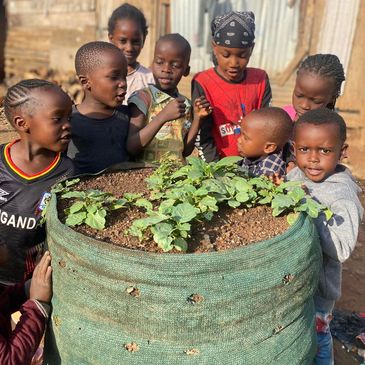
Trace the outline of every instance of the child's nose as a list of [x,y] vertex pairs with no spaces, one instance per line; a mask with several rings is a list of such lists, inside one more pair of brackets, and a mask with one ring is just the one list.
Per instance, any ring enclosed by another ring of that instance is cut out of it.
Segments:
[[309,100],[305,98],[304,98],[301,104],[302,109],[306,110],[310,110],[311,109],[311,105]]
[[317,152],[315,151],[311,151],[309,154],[309,161],[312,162],[318,162],[319,160],[319,156]]

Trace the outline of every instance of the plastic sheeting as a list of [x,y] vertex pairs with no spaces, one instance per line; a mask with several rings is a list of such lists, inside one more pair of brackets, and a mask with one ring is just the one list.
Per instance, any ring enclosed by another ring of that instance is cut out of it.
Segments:
[[210,24],[211,20],[215,15],[224,13],[230,10],[249,10],[254,12],[256,20],[256,44],[249,66],[263,68],[272,76],[284,69],[294,56],[298,38],[299,16],[299,9],[300,1],[266,0],[259,1],[255,0],[171,0],[171,24],[172,32],[181,33],[190,43],[192,47],[191,68],[193,73],[211,67]]

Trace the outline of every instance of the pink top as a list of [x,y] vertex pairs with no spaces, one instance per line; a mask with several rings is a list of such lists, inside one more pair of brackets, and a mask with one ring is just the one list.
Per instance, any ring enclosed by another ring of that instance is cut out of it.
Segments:
[[292,120],[293,121],[295,120],[296,116],[296,112],[293,106],[291,105],[286,105],[288,106],[284,106],[283,109],[284,110],[286,111]]

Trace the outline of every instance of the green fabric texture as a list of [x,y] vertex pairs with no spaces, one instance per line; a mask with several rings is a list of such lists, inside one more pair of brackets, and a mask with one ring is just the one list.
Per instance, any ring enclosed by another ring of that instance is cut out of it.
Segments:
[[[156,254],[129,250],[84,236],[64,225],[57,219],[56,198],[53,194],[47,213],[47,238],[52,257],[54,294],[52,303],[53,311],[46,339],[45,354],[46,364],[53,365],[186,365],[202,365],[277,364],[281,365],[312,364],[316,345],[312,297],[316,289],[318,276],[322,260],[319,241],[312,220],[302,214],[295,224],[283,234],[272,239],[233,250],[200,254]],[[138,344],[138,351],[129,352],[124,345],[131,343]],[[194,304],[189,298],[193,294],[201,295],[201,301]],[[131,292],[132,288],[138,288],[140,295],[133,295],[138,291]]]

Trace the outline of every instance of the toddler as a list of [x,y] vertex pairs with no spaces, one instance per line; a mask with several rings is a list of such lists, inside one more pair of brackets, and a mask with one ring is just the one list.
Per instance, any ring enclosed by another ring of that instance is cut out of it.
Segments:
[[127,3],[125,3],[114,10],[108,22],[108,35],[110,42],[122,50],[126,58],[127,62],[128,71],[126,79],[127,81],[127,92],[123,104],[127,105],[127,101],[130,95],[135,91],[148,86],[149,83],[154,84],[154,80],[152,72],[140,64],[137,59],[144,45],[148,32],[148,28],[145,16],[141,11],[134,6]]
[[77,75],[85,93],[85,97],[81,104],[74,106],[71,119],[72,133],[72,141],[68,150],[68,156],[74,159],[76,174],[95,173],[99,172],[114,164],[128,160],[126,146],[129,124],[129,112],[127,106],[122,106],[126,93],[127,62],[123,54],[117,47],[110,43],[97,41],[85,44],[76,52],[75,65]]
[[244,118],[241,124],[240,134],[237,144],[239,155],[243,157],[241,164],[241,169],[247,171],[250,175],[257,176],[263,175],[268,176],[276,175],[277,176],[283,176],[285,173],[285,162],[282,155],[284,146],[290,137],[292,132],[292,122],[286,112],[279,108],[273,107],[269,107],[253,111]]
[[189,75],[189,64],[191,49],[187,40],[178,34],[169,34],[160,38],[156,44],[152,66],[152,71],[157,85],[151,85],[133,94],[129,100],[129,105],[131,109],[131,122],[127,147],[129,154],[136,155],[143,153],[143,160],[149,162],[155,162],[168,153],[171,156],[183,161],[193,150],[196,137],[202,121],[211,111],[210,106],[204,97],[196,99],[194,106],[194,117],[191,123],[191,104],[189,100],[178,92],[177,86],[182,77]]
[[294,127],[294,147],[297,166],[288,173],[287,179],[293,181],[300,181],[305,185],[310,195],[320,203],[328,207],[334,214],[328,222],[322,213],[314,220],[319,234],[323,255],[323,267],[320,275],[319,286],[314,298],[316,310],[316,322],[318,345],[318,351],[316,357],[316,364],[322,365],[333,364],[333,350],[332,339],[329,326],[332,316],[332,311],[336,301],[341,295],[342,264],[350,255],[356,244],[359,227],[363,214],[363,209],[357,195],[360,190],[350,172],[339,162],[344,155],[347,148],[346,139],[346,125],[342,117],[335,112],[325,108],[311,110],[300,116]]

